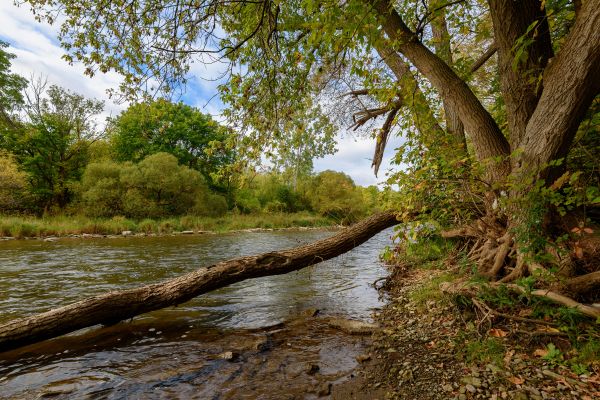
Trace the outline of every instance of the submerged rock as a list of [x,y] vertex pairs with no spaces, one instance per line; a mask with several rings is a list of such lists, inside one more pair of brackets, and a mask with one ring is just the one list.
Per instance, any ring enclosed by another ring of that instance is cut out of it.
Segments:
[[327,321],[330,326],[334,328],[339,329],[346,333],[354,335],[368,335],[374,332],[379,329],[379,324],[370,323],[354,320],[339,318],[333,318]]
[[234,361],[238,359],[240,355],[239,353],[231,351],[227,351],[225,352],[220,354],[219,357],[220,358],[229,361]]

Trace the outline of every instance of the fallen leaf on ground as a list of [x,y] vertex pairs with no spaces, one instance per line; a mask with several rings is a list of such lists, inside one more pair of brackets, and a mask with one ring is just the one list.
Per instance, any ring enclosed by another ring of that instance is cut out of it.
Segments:
[[527,317],[532,315],[533,311],[533,310],[529,308],[525,308],[525,309],[520,310],[518,314],[521,317]]
[[548,350],[544,348],[539,348],[541,349],[536,349],[533,354],[538,357],[545,357],[548,353],[549,352]]
[[524,379],[519,377],[513,376],[512,376],[508,378],[509,381],[516,385],[520,385],[524,383],[525,381]]
[[510,350],[506,352],[504,357],[503,360],[506,367],[508,367],[510,363],[511,359],[514,354],[514,350]]
[[508,335],[508,332],[505,331],[497,328],[492,328],[491,330],[490,328],[489,334],[494,337],[504,337]]

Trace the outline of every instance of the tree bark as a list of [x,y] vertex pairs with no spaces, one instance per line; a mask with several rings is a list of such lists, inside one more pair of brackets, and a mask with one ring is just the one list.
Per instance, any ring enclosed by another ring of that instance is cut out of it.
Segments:
[[393,48],[389,42],[382,44],[376,44],[375,46],[378,53],[381,58],[395,75],[401,88],[400,91],[403,97],[403,103],[410,106],[414,116],[415,125],[422,135],[431,135],[439,137],[444,134],[444,131],[438,122],[425,95],[421,90],[417,81],[410,70],[409,66]]
[[552,60],[544,71],[544,88],[538,104],[527,125],[525,135],[519,147],[523,148],[523,155],[518,166],[526,171],[536,171],[552,160],[564,157],[568,152],[579,125],[594,98],[600,91],[600,16],[600,0],[590,0],[583,3],[574,25],[557,55]]
[[0,326],[0,352],[9,350],[55,337],[87,327],[99,324],[113,324],[140,314],[183,303],[201,294],[247,279],[288,273],[315,264],[342,254],[361,244],[382,230],[399,223],[394,212],[385,212],[366,219],[328,238],[295,248],[233,259],[202,268],[182,276],[159,283],[122,291],[116,291],[92,297],[39,314],[11,321]]
[[[520,142],[524,136],[527,124],[537,105],[542,88],[541,82],[536,79],[542,72],[553,53],[551,44],[549,28],[545,11],[539,0],[524,0],[517,2],[510,0],[488,0],[494,29],[495,43],[498,49],[498,69],[503,97],[505,102],[509,131],[509,138],[513,151]],[[525,37],[533,42],[527,45],[515,46],[520,39]],[[516,52],[522,47],[521,60],[515,60]],[[536,27],[529,32],[526,31],[536,22]]]
[[416,36],[406,25],[389,0],[368,0],[379,16],[385,33],[394,44],[396,50],[403,54],[431,83],[438,92],[443,100],[447,101],[453,109],[457,111],[473,144],[474,149],[479,160],[501,159],[499,163],[492,165],[487,171],[488,179],[495,182],[502,182],[508,175],[510,168],[506,158],[510,153],[510,146],[497,124],[465,82],[441,59],[420,42]]
[[[452,67],[453,61],[450,38],[444,12],[442,8],[442,13],[432,21],[431,25],[435,50],[437,55],[450,66]],[[463,152],[463,156],[466,155],[466,141],[464,131],[464,126],[457,112],[447,100],[443,100],[443,106],[445,114],[446,124],[446,129],[452,136],[459,147]]]

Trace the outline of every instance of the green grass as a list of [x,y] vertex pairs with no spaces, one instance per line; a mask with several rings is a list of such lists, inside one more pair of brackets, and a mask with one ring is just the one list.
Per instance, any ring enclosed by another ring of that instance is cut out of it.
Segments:
[[442,273],[421,284],[419,287],[409,293],[409,299],[419,307],[424,307],[428,301],[445,301],[450,299],[445,295],[439,290],[439,285],[444,282],[449,282],[455,279],[456,275],[449,273]]
[[85,234],[117,235],[124,231],[130,231],[134,233],[157,234],[169,234],[174,232],[187,230],[223,232],[256,228],[271,229],[299,227],[322,227],[335,225],[335,221],[328,218],[304,212],[305,213],[270,213],[245,215],[231,214],[219,217],[180,216],[156,220],[151,219],[135,220],[122,217],[117,217],[106,219],[64,215],[39,218],[24,216],[0,216],[0,236],[20,238],[31,237],[64,236],[70,235]]

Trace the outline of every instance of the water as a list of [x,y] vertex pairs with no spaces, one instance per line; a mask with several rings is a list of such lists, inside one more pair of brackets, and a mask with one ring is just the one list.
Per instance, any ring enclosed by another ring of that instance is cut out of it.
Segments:
[[[133,321],[105,328],[95,327],[16,351],[0,354],[0,397],[13,398],[262,398],[309,398],[317,395],[319,385],[341,379],[356,365],[354,358],[364,347],[364,339],[346,337],[328,326],[322,318],[301,318],[303,310],[314,308],[321,310],[321,315],[338,315],[369,321],[373,310],[383,305],[371,283],[387,274],[377,258],[392,234],[390,230],[379,234],[363,245],[335,259],[289,274],[248,280],[201,296],[187,303],[136,317]],[[161,281],[225,259],[297,246],[328,236],[334,232],[311,230],[188,236],[104,239],[67,239],[54,242],[32,241],[10,241],[0,243],[0,323],[16,318],[48,310],[92,295]],[[320,367],[319,374],[308,374],[302,368],[313,362]],[[236,358],[233,362],[222,359],[218,354],[233,350]],[[286,380],[285,390],[280,386],[281,378]]]

